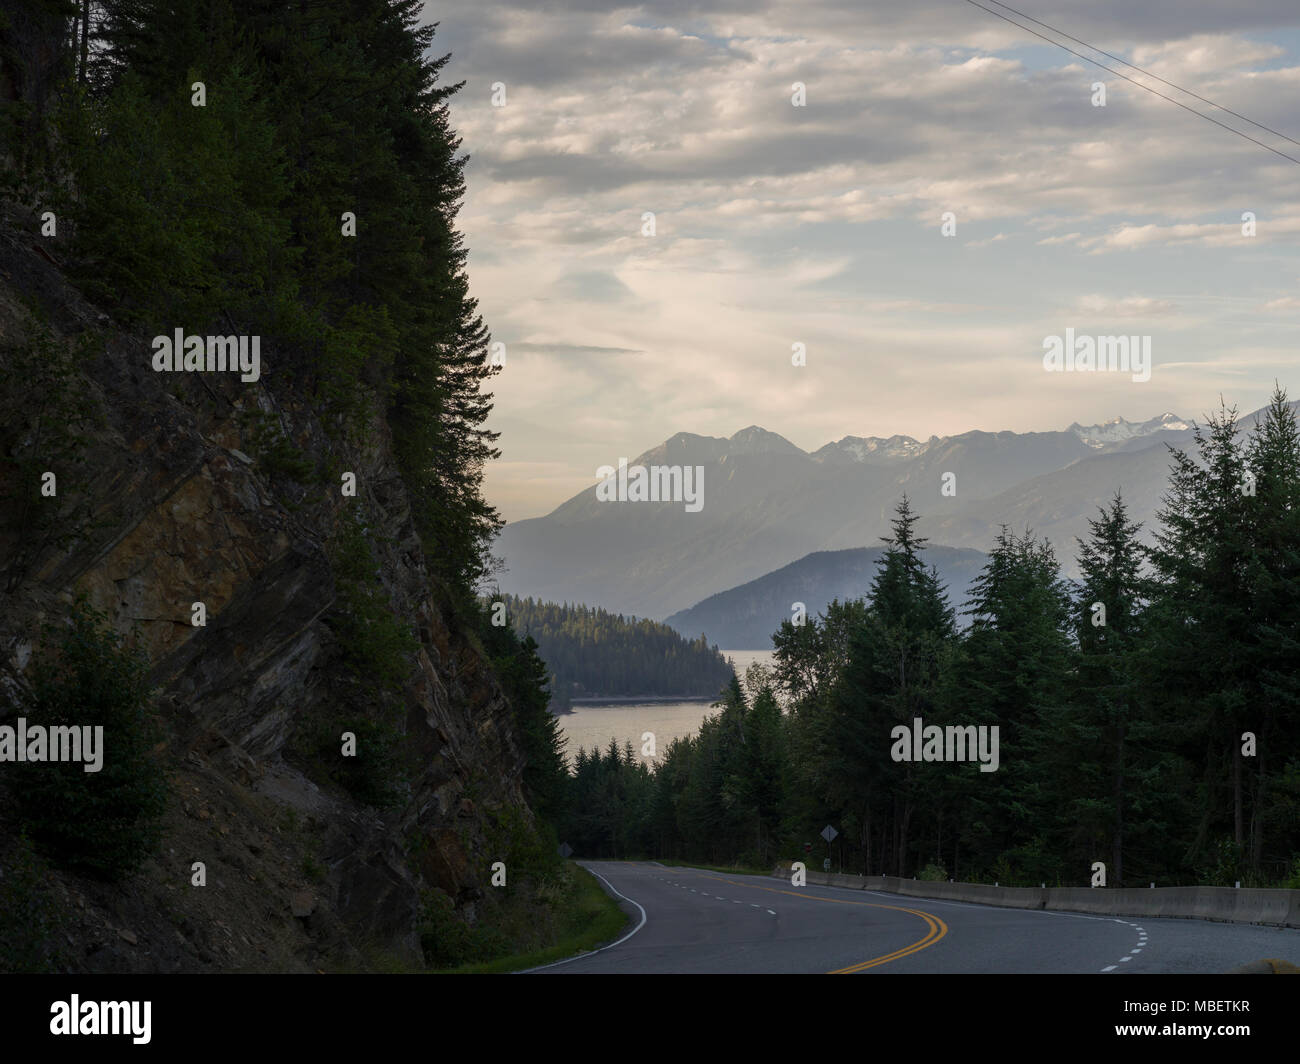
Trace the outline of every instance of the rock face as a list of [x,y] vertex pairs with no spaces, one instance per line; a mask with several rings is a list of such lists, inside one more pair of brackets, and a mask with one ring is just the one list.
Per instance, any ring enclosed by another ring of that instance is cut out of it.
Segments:
[[[123,889],[57,875],[49,888],[78,922],[68,935],[74,970],[342,969],[387,961],[418,965],[421,896],[437,887],[468,916],[487,881],[481,873],[492,810],[513,806],[529,817],[521,789],[522,762],[508,705],[487,663],[439,607],[383,420],[375,418],[361,445],[341,445],[275,369],[275,353],[262,344],[263,379],[243,385],[237,375],[154,373],[147,338],[116,329],[70,287],[53,262],[14,226],[0,223],[0,342],[6,350],[31,338],[39,315],[60,344],[90,344],[90,356],[72,387],[95,422],[78,431],[79,461],[58,467],[57,516],[39,537],[10,519],[0,523],[0,686],[21,686],[41,622],[58,618],[72,596],[80,592],[146,651],[153,670],[172,794],[161,851]],[[419,639],[399,698],[405,709],[402,749],[411,782],[399,805],[377,812],[310,772],[293,738],[349,690],[343,652],[328,621],[338,606],[338,583],[327,546],[340,523],[361,506],[385,597]],[[307,487],[259,459],[250,419],[269,424],[320,472]],[[0,365],[5,393],[24,387],[12,362]],[[341,470],[356,473],[357,498],[341,495]],[[12,456],[0,452],[0,478],[20,476]],[[206,866],[206,887],[191,884],[195,861]],[[192,626],[192,606],[205,606],[207,625]],[[0,814],[0,837],[16,828]]]

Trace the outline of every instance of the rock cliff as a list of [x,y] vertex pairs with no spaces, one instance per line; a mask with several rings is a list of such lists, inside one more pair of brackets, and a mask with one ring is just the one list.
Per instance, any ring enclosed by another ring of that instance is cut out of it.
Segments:
[[[41,623],[56,619],[80,593],[149,655],[170,791],[161,849],[123,886],[55,874],[48,888],[71,920],[62,932],[65,966],[73,970],[325,970],[419,965],[421,905],[434,891],[444,892],[470,922],[486,882],[493,812],[512,807],[530,818],[521,789],[522,760],[509,706],[473,638],[458,629],[430,578],[382,417],[372,417],[358,444],[331,433],[264,346],[262,379],[247,385],[235,374],[163,374],[152,370],[148,337],[118,328],[71,287],[32,226],[7,220],[0,227],[0,375],[11,415],[17,402],[50,402],[49,387],[71,411],[61,448],[32,438],[15,423],[0,424],[0,487],[44,464],[57,473],[58,492],[44,514],[0,514],[0,681],[10,693],[21,689]],[[340,573],[330,546],[347,523],[363,529],[386,608],[414,635],[394,697],[404,782],[397,804],[381,809],[365,805],[314,768],[306,736],[366,687],[339,636]],[[57,382],[30,380],[32,369],[16,352],[79,353],[77,369]],[[341,473],[356,473],[356,497],[339,490]],[[0,842],[17,828],[0,805]],[[206,865],[207,886],[190,884],[195,861]],[[207,625],[191,624],[195,602],[206,606]]]

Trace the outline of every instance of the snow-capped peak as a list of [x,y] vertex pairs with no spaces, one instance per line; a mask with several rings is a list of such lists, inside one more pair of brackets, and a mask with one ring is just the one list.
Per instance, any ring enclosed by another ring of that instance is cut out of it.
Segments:
[[1099,449],[1108,445],[1131,439],[1149,436],[1162,431],[1181,431],[1189,429],[1191,425],[1172,413],[1167,412],[1140,423],[1130,422],[1121,417],[1116,417],[1096,425],[1082,426],[1077,423],[1071,425],[1069,430],[1088,446]]
[[895,435],[888,438],[847,436],[838,441],[826,445],[814,453],[813,458],[819,461],[848,462],[876,462],[915,457],[926,449],[928,444],[922,443],[908,436]]

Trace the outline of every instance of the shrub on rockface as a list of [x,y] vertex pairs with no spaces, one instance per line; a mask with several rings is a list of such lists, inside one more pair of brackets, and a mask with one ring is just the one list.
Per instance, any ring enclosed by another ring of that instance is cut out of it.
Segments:
[[117,880],[135,869],[155,845],[167,790],[163,769],[152,752],[160,737],[149,710],[148,661],[109,627],[106,617],[80,600],[71,607],[65,625],[45,627],[44,640],[31,669],[29,690],[16,708],[29,727],[103,728],[99,770],[87,771],[84,762],[27,761],[10,765],[11,792],[23,827],[40,849],[59,865],[100,878]]
[[[312,719],[302,719],[291,745],[301,757],[310,777],[338,784],[359,801],[379,809],[400,805],[408,791],[408,767],[403,750],[406,706],[403,691],[412,673],[419,644],[410,624],[399,615],[382,580],[379,561],[371,543],[374,532],[358,502],[358,508],[341,519],[328,546],[337,600],[325,621],[335,636],[342,668],[328,703]],[[344,734],[351,735],[345,751]]]
[[58,970],[63,960],[61,928],[65,915],[48,888],[49,869],[25,835],[19,834],[0,854],[0,973],[45,973]]
[[422,901],[421,922],[419,928],[420,941],[426,964],[436,968],[452,968],[468,963],[490,959],[508,954],[513,946],[502,930],[483,924],[471,926],[456,916],[453,901],[442,890],[432,889],[425,892]]

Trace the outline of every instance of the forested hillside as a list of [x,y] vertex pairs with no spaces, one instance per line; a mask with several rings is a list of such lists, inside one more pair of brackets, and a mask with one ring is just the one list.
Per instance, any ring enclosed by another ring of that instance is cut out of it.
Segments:
[[703,635],[690,641],[666,625],[645,619],[629,618],[579,604],[560,604],[503,596],[496,599],[505,603],[513,629],[534,640],[552,678],[551,689],[558,710],[575,698],[602,697],[713,697],[729,682],[733,670],[716,646],[710,646]]
[[[1195,434],[1194,451],[1171,451],[1171,472],[1154,548],[1146,549],[1120,495],[1092,520],[1090,536],[1076,544],[1081,579],[1065,582],[1055,548],[1029,531],[1002,530],[964,608],[971,624],[964,633],[930,569],[908,500],[901,502],[869,596],[831,607],[804,626],[785,623],[775,638],[776,669],[733,686],[697,737],[675,741],[654,770],[613,746],[578,762],[570,838],[592,856],[640,854],[761,864],[801,855],[829,823],[840,832],[831,853],[849,871],[1025,885],[1088,884],[1095,861],[1107,865],[1106,884],[1300,885],[1300,440],[1294,411],[1281,391],[1250,433],[1240,433],[1235,410],[1223,409]],[[910,730],[916,717],[926,725],[999,728],[998,767],[925,757],[900,759],[894,728]],[[776,692],[791,700],[788,714],[777,710]]]
[[[0,720],[102,725],[109,754],[103,774],[33,761],[0,775],[0,969],[122,971],[424,969],[551,944],[568,918],[578,880],[554,852],[566,778],[542,668],[531,643],[489,622],[475,595],[500,518],[482,496],[483,464],[494,456],[486,329],[469,294],[457,225],[465,162],[445,104],[452,94],[419,0],[365,0],[289,5],[262,0],[14,0],[0,12]],[[510,885],[488,890],[495,859],[510,861]],[[202,891],[200,866],[223,884]]]
[[[77,21],[82,5],[45,0],[32,10],[67,30],[68,84],[30,67],[14,74],[39,85],[36,98],[4,111],[19,163],[10,174],[13,192],[55,217],[42,242],[92,301],[123,323],[153,333],[252,333],[261,337],[263,380],[317,405],[335,433],[357,437],[374,411],[387,418],[430,566],[451,584],[469,584],[482,572],[484,543],[501,525],[480,490],[483,461],[495,456],[494,435],[482,428],[492,398],[479,387],[496,370],[484,360],[487,331],[466,291],[465,251],[453,225],[463,190],[463,161],[443,104],[459,87],[438,82],[448,57],[426,58],[435,29],[419,25],[419,0],[293,6],[244,0],[176,5],[148,0],[119,0],[96,6],[92,42]],[[295,473],[303,457],[270,403],[246,413],[272,468]]]

